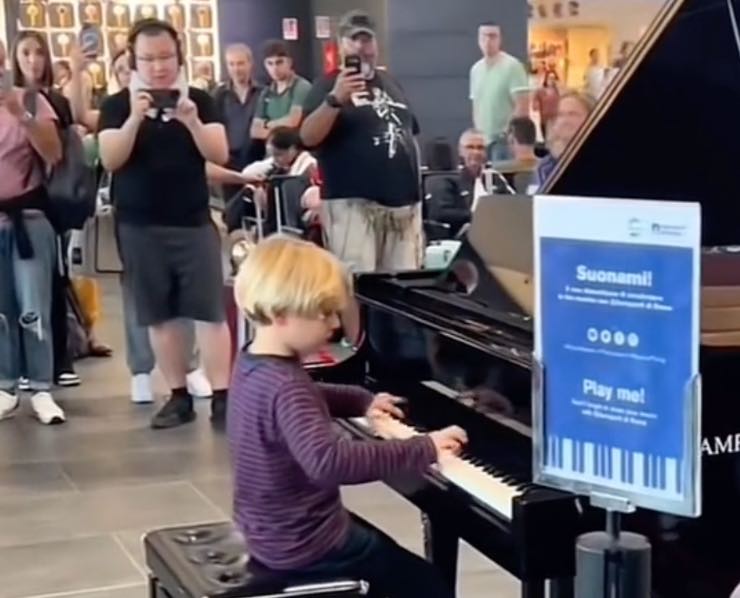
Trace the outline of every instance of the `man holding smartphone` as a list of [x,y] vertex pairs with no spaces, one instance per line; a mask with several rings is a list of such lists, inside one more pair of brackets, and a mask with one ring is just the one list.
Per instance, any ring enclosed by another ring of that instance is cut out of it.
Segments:
[[[400,85],[384,70],[377,69],[378,49],[375,24],[367,14],[360,11],[350,11],[339,22],[339,39],[344,68],[339,72],[324,76],[315,83],[304,105],[305,118],[300,135],[307,148],[315,150],[324,184],[322,222],[330,250],[356,271],[418,269],[422,258],[422,221],[419,191],[419,158],[415,136],[419,131],[418,123]],[[358,327],[354,317],[343,320],[350,341],[357,341]]]
[[218,120],[215,104],[206,92],[187,86],[183,73],[183,59],[176,30],[164,22],[148,18],[137,23],[132,30],[129,40],[133,73],[131,86],[108,98],[101,108],[99,131],[100,154],[104,167],[114,174],[121,254],[126,276],[130,277],[139,323],[148,327],[157,363],[172,391],[171,398],[153,419],[152,427],[167,428],[191,421],[195,417],[192,397],[188,394],[186,380],[188,365],[183,350],[182,329],[177,320],[182,318],[196,321],[196,335],[206,372],[213,388],[212,419],[221,424],[225,416],[225,403],[230,373],[230,337],[222,301],[223,285],[222,256],[220,238],[210,218],[206,163],[225,164],[228,159],[228,146],[223,125]]

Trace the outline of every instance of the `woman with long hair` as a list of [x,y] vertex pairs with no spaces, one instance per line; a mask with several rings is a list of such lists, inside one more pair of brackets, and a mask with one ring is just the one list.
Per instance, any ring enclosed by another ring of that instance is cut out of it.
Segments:
[[4,62],[0,62],[3,84],[0,88],[0,419],[11,417],[19,406],[18,381],[21,373],[27,374],[31,406],[37,418],[46,425],[65,422],[64,412],[55,402],[50,392],[53,382],[54,366],[52,320],[52,273],[57,261],[56,235],[47,216],[48,197],[44,184],[44,169],[61,159],[62,146],[56,126],[57,116],[46,97],[38,92],[35,85],[26,87],[26,75],[34,74],[33,82],[44,80],[51,82],[51,66],[48,57],[33,36],[19,36],[12,49],[12,72],[6,72]]
[[557,73],[553,70],[549,69],[544,74],[542,86],[535,92],[534,105],[540,116],[540,126],[543,139],[547,140],[547,130],[556,117],[558,112],[558,105],[560,97],[559,82]]
[[[29,90],[33,90],[46,99],[54,111],[59,129],[65,129],[73,125],[73,120],[69,102],[62,94],[54,90],[53,70],[50,51],[45,37],[37,31],[21,31],[16,36],[11,54],[13,78],[15,86]],[[63,234],[67,231],[57,231],[57,246],[58,260],[53,274],[52,311],[52,331],[54,351],[54,380],[57,385],[66,387],[80,385],[80,379],[74,370],[73,363],[68,347],[67,292],[70,287]]]

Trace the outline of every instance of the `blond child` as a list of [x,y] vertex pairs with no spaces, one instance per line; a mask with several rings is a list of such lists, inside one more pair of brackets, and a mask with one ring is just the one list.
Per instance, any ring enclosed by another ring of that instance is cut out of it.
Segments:
[[351,294],[349,278],[339,261],[326,251],[304,241],[274,235],[256,246],[242,265],[235,283],[236,302],[255,327],[254,337],[235,366],[228,406],[227,427],[234,472],[234,519],[246,536],[252,557],[271,569],[307,575],[351,576],[369,582],[372,596],[391,598],[451,598],[452,594],[433,565],[400,547],[392,539],[348,512],[342,505],[339,489],[342,484],[361,484],[400,474],[421,474],[446,452],[457,452],[467,440],[464,431],[455,427],[406,440],[358,441],[342,438],[332,426],[332,417],[402,417],[396,398],[386,394],[374,396],[363,388],[315,383],[301,366],[301,358],[323,346],[339,324],[338,315],[346,306]]

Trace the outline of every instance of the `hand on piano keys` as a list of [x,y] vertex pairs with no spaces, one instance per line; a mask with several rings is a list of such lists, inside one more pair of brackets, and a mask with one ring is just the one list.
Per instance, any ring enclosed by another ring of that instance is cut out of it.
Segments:
[[[508,520],[512,520],[513,498],[524,493],[529,486],[529,483],[523,483],[492,467],[472,456],[443,450],[439,455],[437,464],[433,467],[443,478],[469,493],[482,503],[493,509]],[[408,439],[423,433],[411,426],[393,417],[387,415],[371,421],[367,418],[353,418],[354,423],[365,429],[371,429],[376,436],[386,439]],[[467,434],[456,425],[431,434],[444,434],[444,442],[457,439],[465,441],[460,446],[468,443]]]
[[366,415],[371,422],[390,416],[399,419],[404,419],[404,414],[399,405],[405,402],[403,398],[386,393],[380,393],[375,395],[374,399],[367,410]]

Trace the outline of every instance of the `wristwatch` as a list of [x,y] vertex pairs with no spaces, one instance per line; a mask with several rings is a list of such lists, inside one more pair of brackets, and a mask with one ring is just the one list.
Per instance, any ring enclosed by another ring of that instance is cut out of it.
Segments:
[[327,105],[331,107],[336,109],[340,109],[342,108],[342,104],[334,94],[330,93],[326,96],[326,100]]

